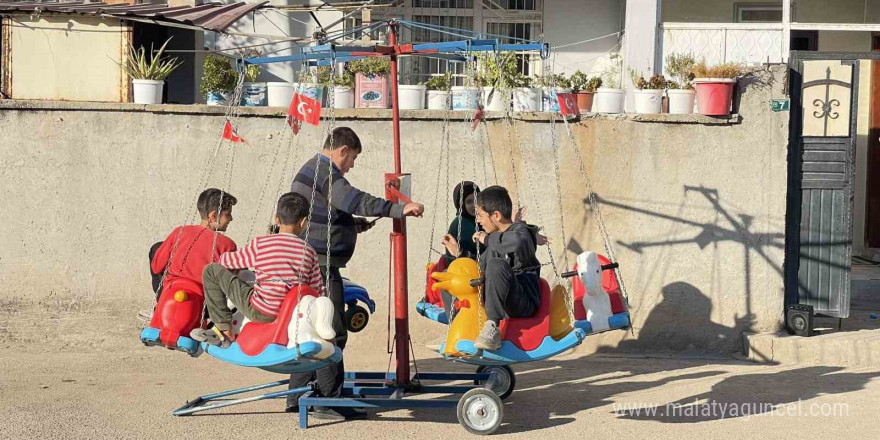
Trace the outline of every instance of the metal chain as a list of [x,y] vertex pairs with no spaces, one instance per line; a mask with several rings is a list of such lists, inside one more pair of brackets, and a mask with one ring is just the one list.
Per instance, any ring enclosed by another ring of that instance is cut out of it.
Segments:
[[251,221],[249,231],[247,235],[247,241],[249,242],[253,235],[259,213],[261,212],[265,196],[268,191],[271,178],[284,145],[284,139],[288,130],[282,129],[279,136],[279,141],[273,157],[270,164],[266,169],[266,177],[260,191],[254,214]]
[[[427,255],[426,267],[431,263],[432,257],[432,253],[436,252],[442,256],[446,254],[433,249],[436,230],[437,217],[440,189],[441,191],[440,178],[444,163],[444,154],[445,152],[446,167],[447,173],[446,177],[448,183],[448,171],[449,167],[448,160],[448,144],[449,114],[448,110],[444,116],[443,125],[441,129],[440,150],[440,160],[437,169],[435,190],[430,238]],[[427,277],[426,282],[427,285]]]

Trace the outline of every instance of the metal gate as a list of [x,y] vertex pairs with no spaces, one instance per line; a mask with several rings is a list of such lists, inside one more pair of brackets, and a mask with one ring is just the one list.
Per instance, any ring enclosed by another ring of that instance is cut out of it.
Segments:
[[816,313],[841,318],[848,317],[850,301],[850,275],[852,244],[854,165],[854,148],[856,140],[859,58],[871,58],[854,54],[839,54],[812,52],[792,52],[789,65],[792,105],[790,133],[785,282],[786,304],[808,304],[813,306]]

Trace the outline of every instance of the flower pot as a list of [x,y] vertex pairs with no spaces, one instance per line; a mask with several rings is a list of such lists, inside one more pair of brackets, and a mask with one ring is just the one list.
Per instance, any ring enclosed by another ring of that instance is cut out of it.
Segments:
[[398,101],[400,109],[425,109],[425,104],[426,86],[422,85],[398,85]]
[[698,78],[694,80],[697,105],[699,113],[704,115],[721,116],[729,115],[730,111],[733,89],[736,83],[736,79],[724,78]]
[[154,80],[133,79],[132,81],[134,96],[134,103],[139,104],[161,104],[162,100],[164,81]]
[[557,95],[561,93],[571,93],[570,89],[558,87],[543,87],[542,110],[545,112],[559,112],[560,110]]
[[613,88],[599,88],[594,98],[595,112],[600,113],[624,113],[624,108],[625,90]]
[[588,113],[592,111],[594,96],[595,92],[578,92],[577,95],[577,102],[578,108],[580,113]]
[[251,83],[246,81],[243,85],[242,94],[240,105],[249,107],[262,106],[267,106],[267,88],[266,83],[258,82]]
[[322,106],[325,106],[324,91],[324,86],[319,84],[309,83],[297,83],[296,88],[297,92],[301,95],[321,102]]
[[452,110],[472,110],[477,108],[479,103],[479,93],[480,89],[477,87],[453,86],[451,89],[452,97]]
[[693,112],[695,97],[695,90],[677,89],[671,89],[667,90],[668,102],[668,112],[671,114],[689,114]]
[[227,105],[228,102],[227,93],[223,92],[210,92],[207,94],[206,101],[207,105],[215,105],[213,106],[222,105]]
[[493,87],[482,87],[482,104],[485,110],[490,111],[505,111],[509,109],[511,97],[509,92],[500,90],[499,88]]
[[523,112],[536,112],[541,110],[542,100],[542,90],[539,88],[523,87],[525,88],[516,88],[513,92],[513,107],[514,111]]
[[658,114],[662,112],[662,99],[664,90],[660,89],[647,89],[637,90],[639,89],[633,91],[634,99],[635,112],[642,114]]
[[389,108],[390,104],[389,93],[389,84],[388,75],[384,74],[368,76],[357,72],[356,77],[356,89],[355,108]]
[[354,108],[354,88],[347,86],[334,86],[333,92],[334,94],[334,103],[333,107],[337,109],[347,109]]
[[286,82],[268,82],[267,85],[268,106],[273,107],[288,107],[292,100],[295,88],[295,84]]
[[450,110],[450,94],[448,91],[436,90],[428,90],[427,93],[427,108],[431,110]]

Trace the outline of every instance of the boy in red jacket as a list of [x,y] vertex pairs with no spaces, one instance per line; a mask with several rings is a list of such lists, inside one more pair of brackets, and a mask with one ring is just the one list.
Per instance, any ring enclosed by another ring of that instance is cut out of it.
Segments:
[[232,208],[238,200],[230,194],[215,188],[209,188],[201,193],[197,202],[197,208],[201,218],[200,224],[179,226],[172,231],[164,241],[153,246],[150,253],[151,267],[151,274],[153,278],[153,288],[158,298],[162,290],[180,281],[195,283],[199,289],[203,289],[202,272],[209,263],[218,261],[221,254],[237,250],[234,241],[219,232],[225,232],[232,219]]

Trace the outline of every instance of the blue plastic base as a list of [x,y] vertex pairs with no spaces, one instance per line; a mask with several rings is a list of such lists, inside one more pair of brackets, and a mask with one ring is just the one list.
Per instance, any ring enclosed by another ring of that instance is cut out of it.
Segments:
[[185,352],[193,356],[199,356],[202,352],[201,348],[198,342],[188,337],[180,336],[177,341],[177,345],[172,347],[168,346],[161,342],[160,338],[160,330],[152,327],[145,327],[141,333],[140,339],[146,346],[161,346]]
[[299,345],[299,351],[295,348],[290,348],[276,344],[270,344],[258,355],[250,356],[242,352],[238,343],[233,343],[227,349],[203,343],[203,347],[208,354],[222,361],[245,367],[255,367],[272,372],[286,374],[297,372],[312,371],[327,365],[339,362],[342,358],[342,351],[337,347],[332,355],[325,359],[318,359],[313,357],[321,351],[321,344],[314,342],[307,342]]
[[[583,330],[576,328],[558,341],[549,336],[545,337],[541,344],[535,350],[525,351],[517,347],[509,341],[503,341],[500,349],[492,351],[477,350],[473,341],[463,340],[457,341],[456,350],[461,353],[466,353],[465,357],[455,357],[445,356],[449,359],[475,365],[505,365],[517,363],[538,361],[552,357],[577,346],[582,342],[586,335]],[[442,344],[440,351],[442,353],[446,344]]]
[[446,313],[444,309],[433,304],[421,301],[416,304],[416,309],[418,313],[427,318],[440,323],[448,325],[448,320]]

